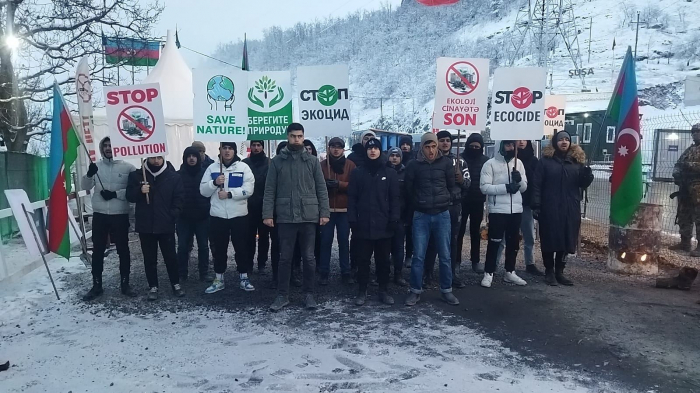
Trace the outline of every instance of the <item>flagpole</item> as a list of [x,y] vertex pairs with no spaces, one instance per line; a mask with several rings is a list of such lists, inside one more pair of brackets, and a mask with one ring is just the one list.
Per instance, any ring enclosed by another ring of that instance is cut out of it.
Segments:
[[34,221],[30,219],[30,216],[23,202],[21,205],[25,216],[27,220],[30,224],[30,229],[34,238],[35,242],[38,246],[41,257],[46,268],[48,274],[57,299],[60,301],[60,298],[46,260],[44,252],[42,251],[42,247],[34,227]]

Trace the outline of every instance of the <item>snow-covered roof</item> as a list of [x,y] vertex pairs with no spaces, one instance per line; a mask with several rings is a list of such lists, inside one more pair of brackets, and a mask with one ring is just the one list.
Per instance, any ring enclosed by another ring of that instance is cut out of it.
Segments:
[[143,81],[143,83],[159,83],[161,91],[162,97],[164,116],[166,119],[193,120],[193,97],[192,72],[181,55],[175,43],[174,34],[168,29],[166,42],[159,59],[155,67]]

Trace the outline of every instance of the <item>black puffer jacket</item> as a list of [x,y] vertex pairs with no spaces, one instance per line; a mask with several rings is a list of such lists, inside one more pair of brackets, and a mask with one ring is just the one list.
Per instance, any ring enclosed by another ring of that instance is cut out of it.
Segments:
[[135,232],[140,233],[161,234],[174,233],[177,220],[183,209],[184,203],[184,189],[180,175],[176,172],[170,162],[166,162],[167,168],[155,178],[150,172],[146,170],[146,180],[150,185],[150,203],[147,203],[146,196],[141,191],[143,177],[141,168],[129,174],[126,196],[128,201],[136,204],[135,211]]
[[[518,154],[518,159],[522,162],[525,169],[526,178],[530,181],[534,178],[535,172],[539,159],[535,155],[531,140],[527,140],[527,146],[523,149],[519,149]],[[529,187],[522,195],[522,199],[523,207],[531,207],[531,198],[533,187]]]
[[[461,154],[467,165],[471,179],[471,183],[466,196],[463,196],[463,200],[467,203],[483,203],[486,201],[486,197],[480,190],[480,176],[483,165],[490,159],[483,154],[483,146],[484,146],[483,137],[477,133],[473,133],[468,138],[465,146],[465,150]],[[478,154],[470,155],[471,151],[469,145],[473,142],[480,142],[482,149],[478,151]]]
[[251,156],[243,160],[250,168],[255,178],[254,194],[248,199],[248,208],[249,212],[257,212],[260,214],[262,210],[267,175],[269,168],[270,160],[263,150],[263,152]]
[[[184,206],[186,207],[181,214],[182,218],[192,221],[200,221],[209,217],[210,207],[210,199],[201,195],[200,190],[200,184],[206,168],[202,168],[201,159],[197,149],[193,147],[187,147],[183,154],[183,163],[178,172],[181,178],[184,192]],[[197,156],[197,164],[193,168],[186,163],[187,156],[191,154]]]
[[393,169],[397,172],[397,176],[399,187],[400,214],[402,223],[407,223],[411,216],[407,201],[408,197],[407,192],[405,185],[405,179],[406,167],[402,164],[395,166],[387,161],[386,165],[388,169],[389,168]]
[[361,238],[374,240],[392,238],[394,229],[391,225],[399,225],[400,215],[399,185],[397,172],[381,164],[373,176],[366,164],[365,166],[354,169],[350,176],[348,195],[348,220],[353,228],[353,235]]
[[533,210],[539,209],[540,240],[542,252],[560,252],[575,253],[581,222],[581,208],[582,190],[588,187],[593,181],[593,176],[583,171],[585,159],[585,152],[577,145],[571,145],[565,158],[555,155],[555,149],[549,144],[542,150],[542,157],[535,170],[534,180],[531,184],[532,191],[531,204]]
[[451,159],[444,157],[438,151],[438,156],[431,164],[426,160],[421,151],[419,151],[416,159],[410,162],[407,167],[405,177],[405,183],[408,194],[410,196],[409,201],[412,209],[426,214],[436,214],[445,211],[449,208],[452,197],[452,191],[455,186],[455,177]]

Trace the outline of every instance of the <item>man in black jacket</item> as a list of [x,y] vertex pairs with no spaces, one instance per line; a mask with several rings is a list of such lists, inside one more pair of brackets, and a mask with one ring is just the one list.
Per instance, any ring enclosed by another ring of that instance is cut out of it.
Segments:
[[135,230],[139,235],[147,280],[150,288],[148,300],[155,301],[158,297],[157,254],[158,246],[160,248],[174,294],[179,297],[184,296],[184,292],[181,287],[179,281],[175,240],[175,226],[184,204],[184,192],[181,178],[170,163],[165,161],[162,156],[147,158],[144,168],[133,172],[129,175],[126,196],[128,201],[135,204]]
[[256,235],[257,237],[257,249],[258,247],[257,262],[258,272],[263,272],[266,266],[268,259],[268,253],[270,242],[270,228],[262,223],[262,209],[265,186],[270,159],[266,156],[264,149],[264,142],[260,140],[253,140],[250,145],[250,156],[243,160],[251,169],[255,178],[254,194],[248,199],[248,214],[249,218],[248,222],[250,226],[249,232],[250,240],[250,253],[254,255],[256,247]]
[[206,153],[206,148],[202,141],[194,141],[191,146],[196,148],[199,151],[200,155],[200,160],[201,164],[204,169],[208,168],[210,165],[214,163],[214,160],[209,157]]
[[[399,138],[399,148],[402,154],[401,162],[406,168],[409,163],[415,159],[415,153],[413,150],[413,140],[412,136],[403,136]],[[405,267],[410,268],[412,264],[413,249],[412,230],[412,217],[410,217],[405,227],[406,236],[405,249]]]
[[421,138],[421,149],[418,153],[417,158],[409,164],[406,170],[405,181],[406,187],[411,197],[411,202],[414,209],[413,224],[413,234],[414,254],[412,263],[410,285],[410,293],[405,302],[406,306],[413,306],[419,301],[422,290],[422,284],[424,265],[428,241],[433,236],[439,257],[440,288],[443,300],[452,305],[458,305],[459,301],[452,293],[452,275],[450,251],[451,236],[450,229],[450,215],[448,211],[451,199],[452,190],[455,186],[455,175],[452,162],[449,158],[443,157],[437,146],[437,136],[432,133],[425,133]]
[[367,160],[363,166],[353,170],[350,178],[348,194],[348,221],[355,232],[356,239],[359,289],[355,304],[360,306],[365,304],[370,272],[371,256],[374,255],[379,286],[379,300],[386,304],[394,304],[394,299],[388,294],[387,290],[390,274],[390,259],[391,241],[394,231],[400,224],[400,214],[399,187],[396,172],[386,167],[381,156],[381,142],[374,137],[364,144],[367,152]]
[[484,273],[484,265],[480,261],[480,246],[481,238],[480,229],[484,214],[484,205],[487,197],[480,191],[480,175],[483,166],[489,158],[484,155],[484,144],[483,137],[478,133],[473,133],[468,137],[462,157],[466,162],[471,179],[471,183],[466,195],[462,200],[462,215],[458,240],[458,246],[457,251],[461,256],[467,220],[470,222],[470,237],[471,241],[470,258],[474,272],[479,273]]
[[180,281],[186,281],[188,277],[189,256],[193,246],[194,236],[197,240],[198,250],[198,263],[199,277],[201,281],[212,281],[213,277],[208,277],[209,261],[209,250],[208,241],[210,200],[201,195],[199,189],[200,183],[205,170],[201,164],[201,157],[196,147],[187,147],[183,154],[183,163],[178,172],[182,181],[184,192],[184,204],[187,208],[182,211],[176,226],[178,242],[177,252]]
[[408,239],[406,229],[410,220],[409,213],[409,209],[407,206],[407,194],[405,186],[405,167],[402,163],[402,153],[399,148],[393,147],[388,152],[388,156],[387,167],[394,169],[397,173],[398,177],[399,191],[400,223],[395,230],[392,239],[391,253],[394,270],[394,284],[404,287],[408,285],[402,274],[404,263],[404,244]]
[[367,130],[361,134],[361,143],[356,144],[352,146],[352,152],[347,158],[351,161],[358,167],[363,165],[367,159],[367,155],[365,147],[366,142],[373,138],[376,138],[376,134],[372,131]]
[[[470,177],[466,163],[461,157],[457,157],[452,151],[452,146],[453,136],[449,131],[443,130],[437,133],[438,143],[438,148],[444,157],[452,161],[455,179],[455,184],[451,191],[451,199],[449,208],[451,227],[450,231],[451,235],[451,241],[452,285],[456,288],[464,288],[466,285],[458,277],[459,268],[461,264],[461,251],[458,246],[459,242],[460,218],[462,206],[462,198],[467,192],[470,186]],[[437,252],[432,239],[428,244],[428,250],[426,254],[424,276],[425,285],[431,282]]]
[[[535,227],[531,204],[533,188],[529,187],[526,191],[522,193],[522,199],[523,211],[521,221],[521,231],[523,243],[524,258],[526,266],[526,272],[534,276],[544,276],[544,273],[535,266],[534,257]],[[527,179],[534,179],[536,166],[539,161],[535,154],[531,140],[521,140],[517,142],[518,154],[518,159],[522,162],[525,169]],[[499,247],[496,261],[497,265],[500,264],[501,257],[505,248],[505,239]]]

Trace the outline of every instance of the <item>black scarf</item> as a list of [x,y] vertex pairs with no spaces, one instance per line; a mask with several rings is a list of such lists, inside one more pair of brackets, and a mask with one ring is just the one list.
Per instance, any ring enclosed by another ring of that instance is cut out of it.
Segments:
[[249,156],[251,162],[257,165],[261,163],[266,159],[266,155],[264,151],[261,152],[256,154],[251,154],[250,157]]
[[222,162],[223,166],[227,168],[234,164],[236,161],[240,161],[240,159],[236,153],[233,158],[231,162],[227,164],[225,162],[224,163],[222,158]]
[[371,159],[368,157],[365,163],[366,166],[368,170],[372,176],[375,176],[380,168],[381,168],[383,164],[382,161],[381,156],[375,159]]
[[331,168],[336,174],[341,175],[344,173],[344,169],[346,161],[346,157],[344,155],[340,156],[342,157],[336,158],[331,155],[329,155],[329,160]]

